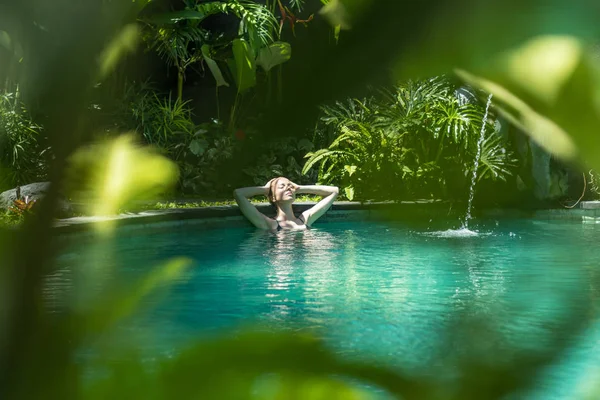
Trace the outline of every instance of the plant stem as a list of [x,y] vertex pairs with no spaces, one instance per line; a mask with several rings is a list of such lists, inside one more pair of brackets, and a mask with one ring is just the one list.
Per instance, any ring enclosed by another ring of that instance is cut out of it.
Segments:
[[239,103],[239,90],[236,94],[235,100],[232,109],[230,117],[229,127],[231,130],[234,129],[234,124],[236,116],[238,101]]
[[217,84],[216,89],[216,97],[217,115],[217,120],[221,121],[220,120],[220,110],[219,93],[219,87]]
[[281,104],[283,101],[283,82],[282,69],[282,65],[278,65],[278,73],[277,78],[278,76],[277,89],[277,96],[278,104]]
[[442,132],[440,135],[440,139],[438,149],[435,160],[436,164],[437,163],[441,155],[443,148],[443,141],[445,136],[445,132]]
[[180,67],[178,70],[178,79],[177,94],[178,100],[182,101],[183,82],[184,80],[184,72]]

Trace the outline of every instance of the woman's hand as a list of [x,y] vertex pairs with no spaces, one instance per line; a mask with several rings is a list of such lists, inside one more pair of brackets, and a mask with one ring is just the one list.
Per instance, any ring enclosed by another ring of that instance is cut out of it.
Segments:
[[263,187],[269,189],[271,184],[276,178],[273,178],[267,182]]

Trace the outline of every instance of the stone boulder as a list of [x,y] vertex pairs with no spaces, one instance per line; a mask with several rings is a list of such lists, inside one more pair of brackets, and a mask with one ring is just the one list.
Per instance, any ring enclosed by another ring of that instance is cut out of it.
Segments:
[[[31,200],[39,201],[44,198],[50,186],[50,182],[39,182],[20,186],[21,198],[24,199],[27,197]],[[16,188],[0,193],[0,208],[5,210],[12,205],[17,198]],[[58,216],[70,216],[73,212],[73,206],[65,199],[61,197],[58,202],[58,207],[57,212]]]

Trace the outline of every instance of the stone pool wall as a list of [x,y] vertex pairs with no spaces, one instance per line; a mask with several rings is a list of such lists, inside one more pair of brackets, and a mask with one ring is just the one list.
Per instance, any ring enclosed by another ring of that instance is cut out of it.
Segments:
[[[144,229],[183,225],[197,225],[207,229],[214,228],[251,226],[236,205],[195,208],[160,210],[126,214],[110,217],[78,217],[58,220],[55,224],[56,231],[61,233],[90,231],[98,223],[105,221],[110,221],[114,223],[121,229]],[[347,202],[336,202],[326,214],[319,219],[319,224],[334,221],[350,221],[388,219],[413,219],[449,216],[455,212],[449,203],[438,201],[414,201],[397,203],[391,202],[369,203]],[[274,209],[269,203],[256,205],[260,211],[269,216],[274,216]],[[315,203],[299,203],[294,204],[295,211],[299,213],[310,207]]]
[[[78,217],[59,220],[55,223],[55,230],[59,233],[81,232],[92,231],[95,224],[104,221],[111,221],[117,225],[120,230],[152,229],[185,225],[196,225],[204,229],[251,226],[236,205],[195,208],[160,210],[126,214],[110,217]],[[319,220],[319,224],[335,221],[385,220],[412,220],[454,217],[463,218],[464,210],[454,208],[450,203],[439,201],[413,201],[409,202],[380,202],[376,203],[336,202],[328,212]],[[574,209],[519,210],[494,209],[482,210],[476,215],[486,217],[509,217],[580,221],[584,223],[600,223],[600,202],[582,202]],[[256,205],[260,211],[270,216],[274,216],[274,208],[267,203]],[[296,203],[294,206],[297,213],[304,211],[315,203]]]

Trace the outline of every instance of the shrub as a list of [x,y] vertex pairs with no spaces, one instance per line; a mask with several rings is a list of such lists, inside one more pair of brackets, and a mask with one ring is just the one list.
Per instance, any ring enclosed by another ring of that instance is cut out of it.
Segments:
[[2,93],[0,97],[0,166],[2,170],[0,176],[0,191],[4,190],[45,178],[47,173],[47,163],[45,158],[48,154],[50,148],[44,148],[40,143],[40,133],[43,129],[32,120],[23,104],[19,100],[15,93]]
[[[454,197],[457,192],[462,194],[474,167],[473,161],[477,152],[477,143],[482,127],[485,108],[481,103],[464,101],[456,94],[457,87],[445,78],[435,78],[416,82],[410,81],[391,90],[381,91],[379,96],[362,100],[352,99],[329,106],[322,107],[323,114],[315,131],[315,141],[328,147],[307,154],[303,174],[318,165],[319,181],[341,186],[348,199],[385,199],[447,197]],[[494,130],[494,119],[491,115],[484,129],[484,138],[478,172],[479,179],[504,180],[510,175],[516,161],[505,147],[505,142]]]

